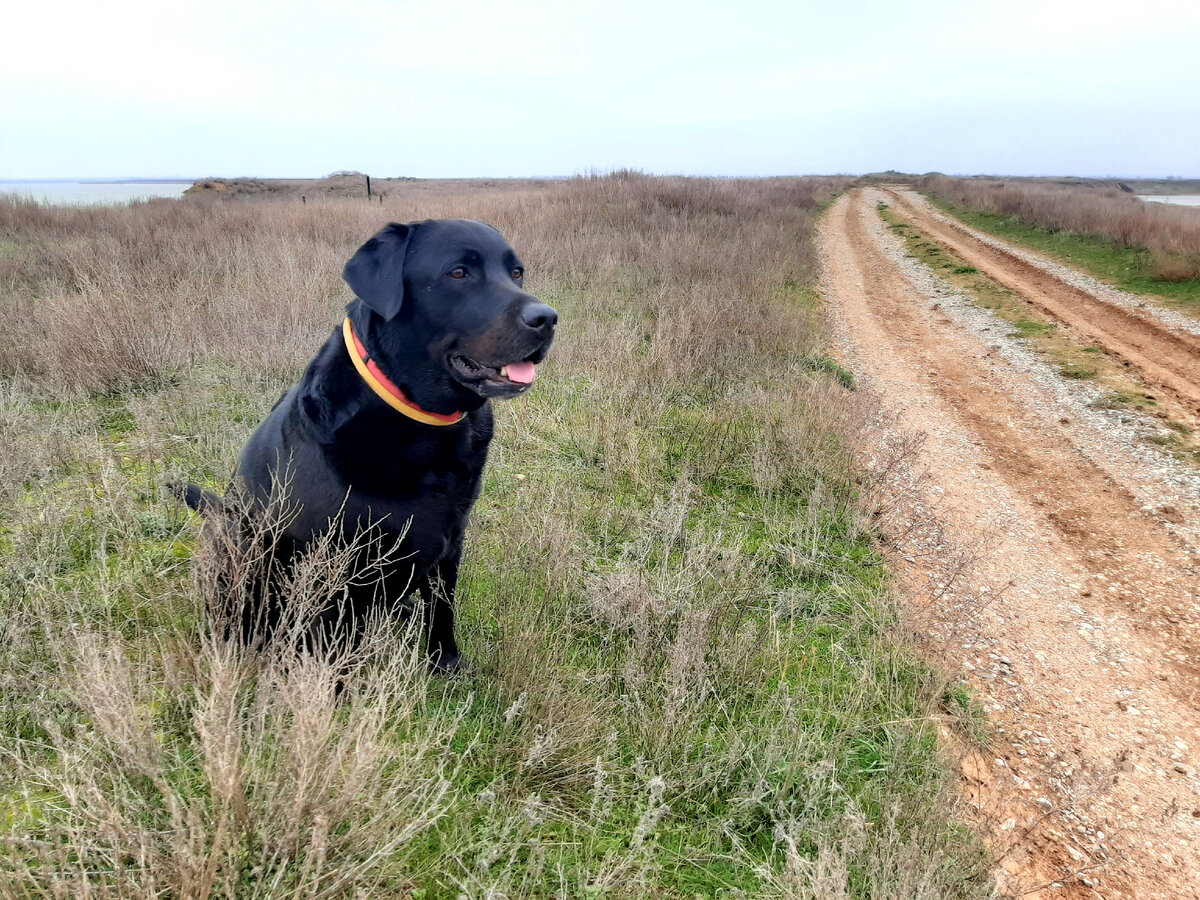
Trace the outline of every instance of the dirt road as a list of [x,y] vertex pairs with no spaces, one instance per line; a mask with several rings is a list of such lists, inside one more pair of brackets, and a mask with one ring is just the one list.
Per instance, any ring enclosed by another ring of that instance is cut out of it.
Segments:
[[[1180,407],[1200,416],[1200,337],[1067,284],[1026,257],[945,221],[914,193],[863,188],[838,200],[823,222],[824,292],[840,322],[847,362],[881,398],[892,431],[924,435],[922,450],[910,467],[926,476],[925,496],[935,498],[942,535],[980,551],[972,572],[937,570],[962,554],[934,546],[898,548],[912,607],[930,613],[929,640],[978,692],[996,732],[993,744],[963,762],[964,790],[1000,859],[1002,889],[1031,896],[1200,898],[1200,610],[1196,522],[1200,522],[1200,476],[1144,443],[1146,424],[1131,413],[1099,409],[1094,390],[1067,382],[1008,333],[1009,329],[908,257],[876,213],[882,201],[981,271],[1036,305],[1082,342],[1103,347],[1157,391],[1168,393]],[[932,533],[893,522],[900,538]]]
[[1144,383],[1172,395],[1195,416],[1200,410],[1200,336],[1171,329],[1150,315],[1121,308],[1070,285],[1014,253],[983,240],[965,225],[935,214],[920,197],[910,192],[887,190],[888,200],[916,227],[1002,285],[1018,293],[1050,317],[1072,329],[1088,342],[1101,347],[1133,369]]

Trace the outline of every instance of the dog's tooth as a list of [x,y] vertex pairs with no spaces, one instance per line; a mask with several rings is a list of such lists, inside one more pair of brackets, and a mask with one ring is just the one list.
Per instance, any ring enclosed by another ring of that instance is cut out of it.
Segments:
[[504,377],[508,377],[508,366],[506,365],[500,369],[499,374]]

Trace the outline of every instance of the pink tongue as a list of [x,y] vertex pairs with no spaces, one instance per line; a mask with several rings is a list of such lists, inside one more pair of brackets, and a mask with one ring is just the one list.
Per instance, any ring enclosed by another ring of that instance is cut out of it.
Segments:
[[533,362],[527,362],[510,363],[507,367],[507,376],[511,381],[525,384],[529,384],[534,381],[536,370],[536,366]]

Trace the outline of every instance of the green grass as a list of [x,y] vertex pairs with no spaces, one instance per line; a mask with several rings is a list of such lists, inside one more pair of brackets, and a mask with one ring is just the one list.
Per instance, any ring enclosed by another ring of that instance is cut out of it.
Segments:
[[[215,589],[212,546],[196,539],[197,522],[159,489],[180,476],[221,488],[245,440],[289,378],[211,357],[129,390],[57,397],[14,378],[0,395],[0,434],[15,466],[0,516],[0,729],[8,752],[0,757],[0,893],[81,892],[81,882],[118,896],[179,895],[207,884],[215,896],[456,896],[871,897],[919,883],[921,898],[989,896],[986,853],[970,830],[952,820],[957,774],[937,742],[942,723],[971,740],[980,730],[970,698],[909,648],[863,500],[864,473],[854,464],[855,379],[813,340],[816,298],[796,261],[713,292],[706,267],[690,277],[619,263],[602,247],[590,269],[576,265],[538,289],[569,325],[529,396],[497,406],[497,438],[472,522],[459,589],[459,639],[472,667],[456,679],[430,678],[412,634],[386,632],[355,659],[339,700],[337,662],[234,655],[207,631],[202,611]],[[746,328],[730,329],[712,307],[728,296]],[[679,246],[695,253],[693,212],[678,233]],[[631,227],[622,206],[611,242]]]
[[[947,873],[949,896],[972,896],[981,852],[968,832],[949,824],[927,830],[947,783],[928,706],[943,679],[894,641],[885,566],[857,521],[852,471],[786,466],[766,488],[752,461],[795,441],[787,405],[731,420],[728,402],[706,393],[678,396],[663,416],[637,423],[649,437],[635,457],[621,457],[593,423],[616,412],[597,403],[586,381],[548,373],[546,390],[501,410],[501,458],[492,463],[460,592],[463,641],[475,665],[470,676],[432,684],[416,719],[441,732],[451,802],[431,829],[374,877],[391,891],[410,884],[425,898],[452,898],[483,885],[524,896],[563,878],[587,896],[626,896],[629,892],[684,897],[717,892],[771,893],[759,870],[774,865],[780,827],[814,854],[851,819],[886,841],[917,831],[932,849],[975,861],[964,873]],[[21,555],[37,565],[8,567],[4,605],[11,615],[42,599],[70,610],[71,619],[119,638],[141,672],[163,672],[159,635],[186,635],[201,627],[186,575],[192,537],[179,512],[146,487],[166,478],[170,466],[130,448],[144,435],[119,399],[103,394],[76,409],[93,414],[84,433],[94,450],[68,469],[81,477],[31,485],[23,502],[57,510],[49,522],[21,525]],[[185,796],[206,796],[206,777],[193,723],[204,691],[160,689],[146,722],[178,757],[163,777]],[[87,713],[61,692],[31,705],[27,690],[8,695],[0,717],[7,735],[27,741],[46,766],[59,756],[40,719],[48,710],[68,733],[89,728]],[[30,803],[10,789],[3,814],[17,830],[52,831],[62,800],[45,793]],[[633,573],[648,582],[649,610],[598,613],[595,598]],[[8,650],[8,662],[58,681],[61,662],[40,646]],[[885,876],[864,857],[848,869],[852,893],[869,895]],[[161,786],[146,781],[133,785],[150,824],[162,828]],[[844,370],[805,359],[798,368],[842,385]],[[554,533],[585,549],[565,572]],[[560,735],[536,766],[527,764],[540,735]],[[597,883],[609,863],[634,880]],[[635,853],[629,837],[652,819],[655,826]],[[610,799],[595,811],[597,764]],[[528,698],[520,716],[504,715],[522,694]],[[696,614],[706,621],[705,634],[687,632]],[[660,801],[652,801],[651,781],[664,781]],[[245,871],[247,891],[266,876]],[[396,722],[398,737],[423,726]],[[566,510],[552,507],[565,490],[571,493]],[[579,436],[590,432],[597,445],[580,448]]]
[[830,357],[820,354],[815,354],[807,357],[804,361],[805,370],[812,372],[825,372],[833,375],[842,386],[850,390],[856,389],[856,379],[853,373],[842,366]]
[[1155,260],[1149,250],[1121,247],[1106,238],[1060,230],[1049,230],[1023,221],[1015,216],[1006,216],[978,211],[945,201],[934,194],[925,194],[936,206],[973,227],[1021,246],[1040,252],[1126,291],[1155,298],[1187,315],[1200,316],[1200,278],[1171,281],[1155,277]]
[[969,294],[981,305],[995,312],[1014,327],[1016,335],[1033,338],[1053,334],[1057,325],[1021,301],[1016,294],[1000,285],[936,243],[885,204],[879,204],[879,213],[889,227],[904,243],[909,255],[934,271],[938,276]]

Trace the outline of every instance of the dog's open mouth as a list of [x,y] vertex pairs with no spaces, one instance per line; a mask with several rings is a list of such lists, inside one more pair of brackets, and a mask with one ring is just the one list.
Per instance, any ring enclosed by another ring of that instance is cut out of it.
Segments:
[[464,380],[472,382],[483,382],[500,387],[515,388],[522,390],[527,389],[533,382],[536,376],[536,364],[533,359],[534,354],[529,358],[496,367],[485,365],[464,355],[455,355],[450,358],[451,365]]

